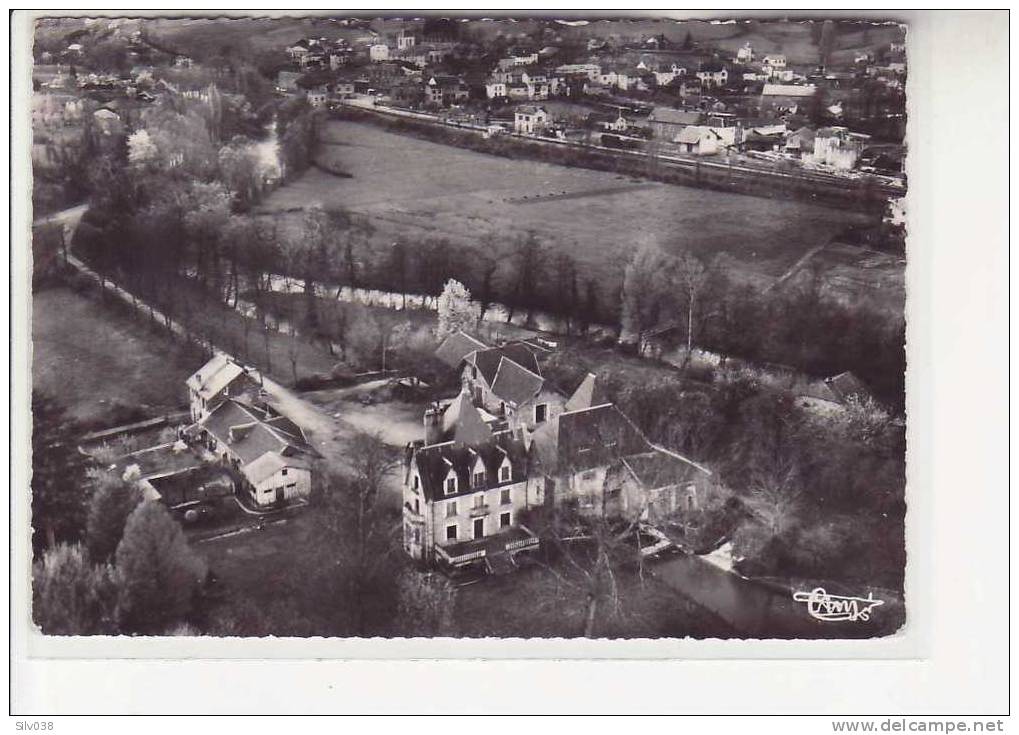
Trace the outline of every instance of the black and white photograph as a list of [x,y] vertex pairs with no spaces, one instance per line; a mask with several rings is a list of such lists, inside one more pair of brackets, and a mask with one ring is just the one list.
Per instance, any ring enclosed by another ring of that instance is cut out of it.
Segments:
[[[495,734],[502,714],[586,716],[680,714],[689,732],[1002,732],[1008,710],[1011,572],[1009,462],[1009,16],[1007,11],[705,9],[111,9],[10,11],[10,229],[8,306],[10,718],[12,732],[135,733],[138,721],[108,715],[433,715],[444,732],[464,713]],[[193,720],[193,733],[279,728],[270,720]],[[307,719],[293,730],[337,733],[334,721]]]
[[895,637],[908,624],[905,371],[908,25],[878,17],[698,19],[319,15],[285,17],[39,17],[34,20],[31,79],[31,621],[44,636],[619,639],[847,639]]

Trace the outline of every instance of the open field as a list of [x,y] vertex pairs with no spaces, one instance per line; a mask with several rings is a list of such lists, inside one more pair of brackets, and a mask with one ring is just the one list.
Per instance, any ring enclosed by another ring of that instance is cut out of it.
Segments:
[[33,296],[33,388],[60,399],[73,418],[84,423],[100,425],[128,409],[135,409],[141,415],[150,416],[186,408],[184,380],[199,365],[192,363],[177,349],[141,324],[103,304],[65,287],[56,287],[38,291]]
[[145,21],[145,27],[153,40],[174,49],[195,54],[200,59],[211,51],[229,47],[250,47],[255,53],[273,50],[281,51],[298,40],[309,37],[352,38],[364,33],[343,28],[321,17],[263,18],[152,18]]
[[261,209],[267,212],[301,208],[317,201],[328,209],[345,209],[368,216],[377,228],[375,243],[388,245],[395,239],[442,238],[465,245],[486,247],[532,231],[545,241],[572,252],[586,273],[607,284],[618,281],[622,263],[637,246],[650,241],[671,250],[687,248],[708,262],[723,255],[732,274],[766,285],[785,272],[807,252],[851,227],[872,222],[868,215],[806,203],[769,199],[665,184],[592,170],[496,157],[387,132],[365,124],[331,120],[323,134],[322,156],[351,176],[344,179],[314,168],[271,195]]

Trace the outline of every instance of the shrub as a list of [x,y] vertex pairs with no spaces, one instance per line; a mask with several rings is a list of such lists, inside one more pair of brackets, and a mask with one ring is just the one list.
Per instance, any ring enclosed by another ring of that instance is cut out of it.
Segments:
[[33,600],[32,609],[33,619],[45,635],[89,635],[114,633],[113,618],[114,589],[108,567],[92,565],[82,546],[62,544],[51,548],[33,566]]
[[146,500],[136,508],[128,518],[123,537],[116,551],[116,577],[118,588],[117,617],[124,631],[139,633],[162,633],[180,623],[191,610],[194,597],[206,575],[205,563],[189,547],[182,530],[160,503]]

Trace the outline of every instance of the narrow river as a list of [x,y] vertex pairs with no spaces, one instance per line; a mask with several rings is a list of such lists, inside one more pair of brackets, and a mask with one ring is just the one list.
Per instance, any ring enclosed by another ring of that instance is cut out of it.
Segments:
[[731,625],[742,638],[866,638],[890,633],[898,627],[897,620],[902,614],[901,605],[891,604],[875,608],[870,621],[842,622],[828,622],[815,619],[808,614],[806,604],[792,600],[791,593],[783,592],[723,570],[696,556],[681,555],[656,562],[652,567],[655,577],[676,591],[718,615]]

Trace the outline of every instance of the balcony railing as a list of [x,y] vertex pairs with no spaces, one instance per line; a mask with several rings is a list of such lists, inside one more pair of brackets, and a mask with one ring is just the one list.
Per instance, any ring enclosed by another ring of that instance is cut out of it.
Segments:
[[539,539],[536,537],[530,537],[532,538],[522,539],[510,542],[506,544],[506,551],[515,551],[527,548],[537,547],[539,544]]
[[489,504],[483,504],[485,505],[473,506],[469,509],[469,515],[473,517],[485,515],[489,512]]
[[460,564],[483,558],[487,553],[485,549],[462,554],[456,556],[452,556],[441,546],[435,546],[436,552],[450,564]]

